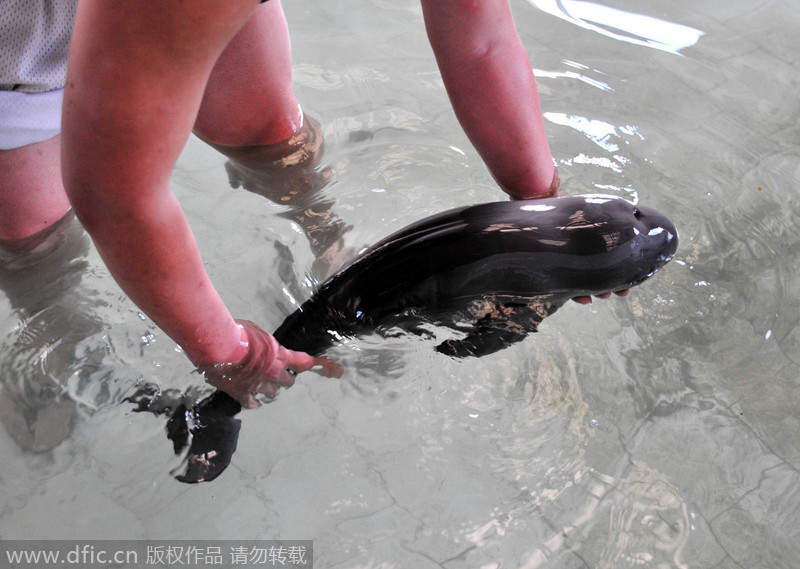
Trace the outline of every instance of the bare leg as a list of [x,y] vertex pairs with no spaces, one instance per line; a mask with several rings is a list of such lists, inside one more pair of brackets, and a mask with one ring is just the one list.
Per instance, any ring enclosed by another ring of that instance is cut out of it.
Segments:
[[291,208],[285,215],[299,224],[307,235],[315,256],[327,265],[331,265],[342,246],[341,237],[348,228],[332,211],[335,200],[319,198],[316,194],[329,180],[330,172],[317,170],[317,162],[322,150],[322,134],[319,124],[313,119],[303,116],[292,88],[290,39],[286,22],[279,0],[271,0],[257,8],[217,61],[209,79],[194,130],[195,134],[232,160],[226,165],[232,187],[241,187]]
[[194,129],[195,134],[217,147],[226,148],[226,154],[234,158],[244,147],[268,147],[285,141],[296,135],[302,124],[302,116],[291,85],[291,56],[288,29],[279,0],[272,0],[256,8],[243,27],[226,47],[214,66],[205,91]]
[[[267,170],[273,171],[297,166],[312,167],[321,146],[322,138],[317,123],[304,117],[292,88],[290,39],[286,22],[279,0],[272,0],[256,8],[242,28],[228,44],[216,63],[209,78],[194,128],[195,134],[233,160],[236,165],[252,169],[254,175]],[[268,196],[271,200],[286,203],[287,199],[281,195]]]
[[70,207],[61,179],[60,158],[60,135],[45,141],[14,149],[0,151],[0,227],[0,247],[21,253],[34,249],[46,239],[57,224],[67,213]]
[[[50,450],[70,434],[76,402],[63,393],[65,382],[74,371],[75,346],[98,331],[102,325],[92,314],[78,308],[82,304],[75,301],[75,293],[84,265],[78,261],[88,249],[88,242],[76,228],[68,240],[68,231],[72,218],[60,171],[60,136],[45,141],[0,152],[0,287],[10,302],[18,328],[0,343],[0,418],[13,438],[24,448],[38,452]],[[100,360],[93,357],[83,359],[80,367],[84,370]],[[68,244],[55,254],[49,252],[66,240]]]

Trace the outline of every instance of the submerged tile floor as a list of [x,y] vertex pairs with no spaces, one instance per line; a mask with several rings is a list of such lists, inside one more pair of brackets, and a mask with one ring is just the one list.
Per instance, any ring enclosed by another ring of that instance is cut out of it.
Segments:
[[[395,354],[404,367],[392,368],[376,356],[398,348],[367,343],[360,359],[343,349],[340,356],[354,368],[339,384],[309,377],[264,410],[243,416],[243,434],[232,467],[215,483],[186,488],[169,478],[172,459],[160,419],[134,414],[122,401],[140,379],[183,388],[195,382],[181,356],[113,287],[93,251],[76,251],[81,279],[58,311],[34,306],[26,316],[5,288],[0,317],[7,333],[0,348],[16,356],[19,338],[42,340],[41,360],[77,406],[66,440],[48,452],[31,453],[0,429],[0,537],[99,539],[261,538],[314,539],[317,567],[563,567],[790,568],[800,559],[800,250],[798,187],[800,183],[799,6],[792,1],[614,2],[605,5],[696,29],[703,33],[678,55],[615,39],[514,1],[515,18],[539,79],[551,143],[567,192],[606,191],[635,197],[668,213],[680,227],[682,244],[675,262],[623,302],[596,303],[590,311],[568,306],[546,322],[540,335],[499,356],[462,364],[432,358],[425,347]],[[297,89],[306,108],[326,123],[326,164],[337,172],[330,191],[342,216],[355,227],[346,240],[357,248],[422,215],[461,203],[501,198],[452,118],[424,38],[418,4],[343,0],[323,5],[304,0],[285,4],[293,36]],[[291,226],[254,195],[229,190],[221,158],[193,139],[178,166],[174,180],[217,281],[236,311],[277,326],[288,286],[276,273],[274,241],[292,247],[294,270],[302,277],[314,261]],[[20,393],[25,360],[4,359],[3,394]],[[62,332],[65,327],[86,338],[57,342],[41,331]],[[241,251],[254,242],[267,244],[258,254]],[[76,327],[68,307],[82,307]]]

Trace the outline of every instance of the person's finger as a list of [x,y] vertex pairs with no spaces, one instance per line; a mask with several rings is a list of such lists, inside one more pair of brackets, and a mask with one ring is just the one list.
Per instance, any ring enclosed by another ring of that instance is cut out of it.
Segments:
[[248,351],[243,361],[236,364],[213,364],[197,366],[199,370],[210,384],[226,392],[247,408],[257,408],[263,401],[275,398],[280,388],[288,388],[295,384],[297,373],[311,370],[321,375],[332,377],[341,377],[344,368],[335,361],[324,357],[316,357],[304,352],[290,350],[281,346],[277,339],[250,321],[236,320],[246,332]]
[[306,371],[312,371],[326,377],[341,377],[344,368],[335,360],[330,359],[326,357],[315,357],[303,352],[295,352],[290,350],[286,350],[286,368],[296,373],[300,373]]
[[320,375],[324,376],[324,377],[339,378],[343,375],[344,367],[336,360],[325,357],[317,357],[317,363],[311,370]]
[[260,407],[261,403],[256,399],[253,393],[243,393],[237,396],[233,395],[229,391],[228,394],[234,397],[242,406],[247,409],[254,409]]
[[258,393],[263,395],[270,399],[274,399],[277,395],[281,387],[285,386],[275,381],[264,381],[259,385]]
[[[581,296],[575,296],[572,300],[578,303],[583,305],[587,305],[592,303],[592,297],[587,295],[583,295]],[[621,297],[625,297],[630,293],[630,289],[622,289],[624,290],[614,291],[613,295],[614,294]],[[594,296],[601,299],[609,299],[613,293],[609,292],[597,294]]]
[[318,358],[315,357],[303,352],[296,352],[285,348],[281,358],[284,363],[284,367],[298,373],[310,370],[317,365]]

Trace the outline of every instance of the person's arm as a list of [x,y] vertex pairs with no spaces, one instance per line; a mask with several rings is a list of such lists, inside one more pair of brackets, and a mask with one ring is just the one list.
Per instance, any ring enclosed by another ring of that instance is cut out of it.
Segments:
[[[256,0],[228,0],[224,2],[162,3],[156,9],[151,3],[134,0],[103,2],[88,0],[80,2],[71,47],[63,109],[62,140],[62,165],[66,191],[80,221],[92,237],[109,270],[125,292],[166,333],[181,346],[195,365],[245,362],[253,339],[253,329],[241,327],[232,317],[208,277],[187,220],[168,184],[172,168],[193,127],[209,76],[220,53],[254,9]],[[275,360],[299,372],[311,362],[294,354],[272,354],[264,365],[269,368]],[[290,384],[291,378],[282,373],[277,379]]]
[[545,133],[536,84],[531,65],[515,28],[508,0],[422,0],[426,28],[449,96],[460,123],[502,189],[516,198],[532,198],[553,195],[558,187],[558,179]]
[[[546,136],[536,83],[530,62],[515,28],[508,0],[421,0],[427,31],[449,96],[459,121],[500,187],[514,198],[540,198],[554,196],[559,188],[559,180]],[[586,304],[593,302],[590,296],[574,298],[577,303]],[[629,290],[615,292],[620,296],[626,296]],[[611,292],[597,297],[608,298]]]

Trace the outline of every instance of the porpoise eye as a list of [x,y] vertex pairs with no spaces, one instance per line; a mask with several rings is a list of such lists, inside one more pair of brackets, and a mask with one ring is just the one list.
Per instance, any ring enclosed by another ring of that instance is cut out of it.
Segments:
[[633,214],[636,219],[640,219],[641,218],[641,214],[637,207],[633,209]]

